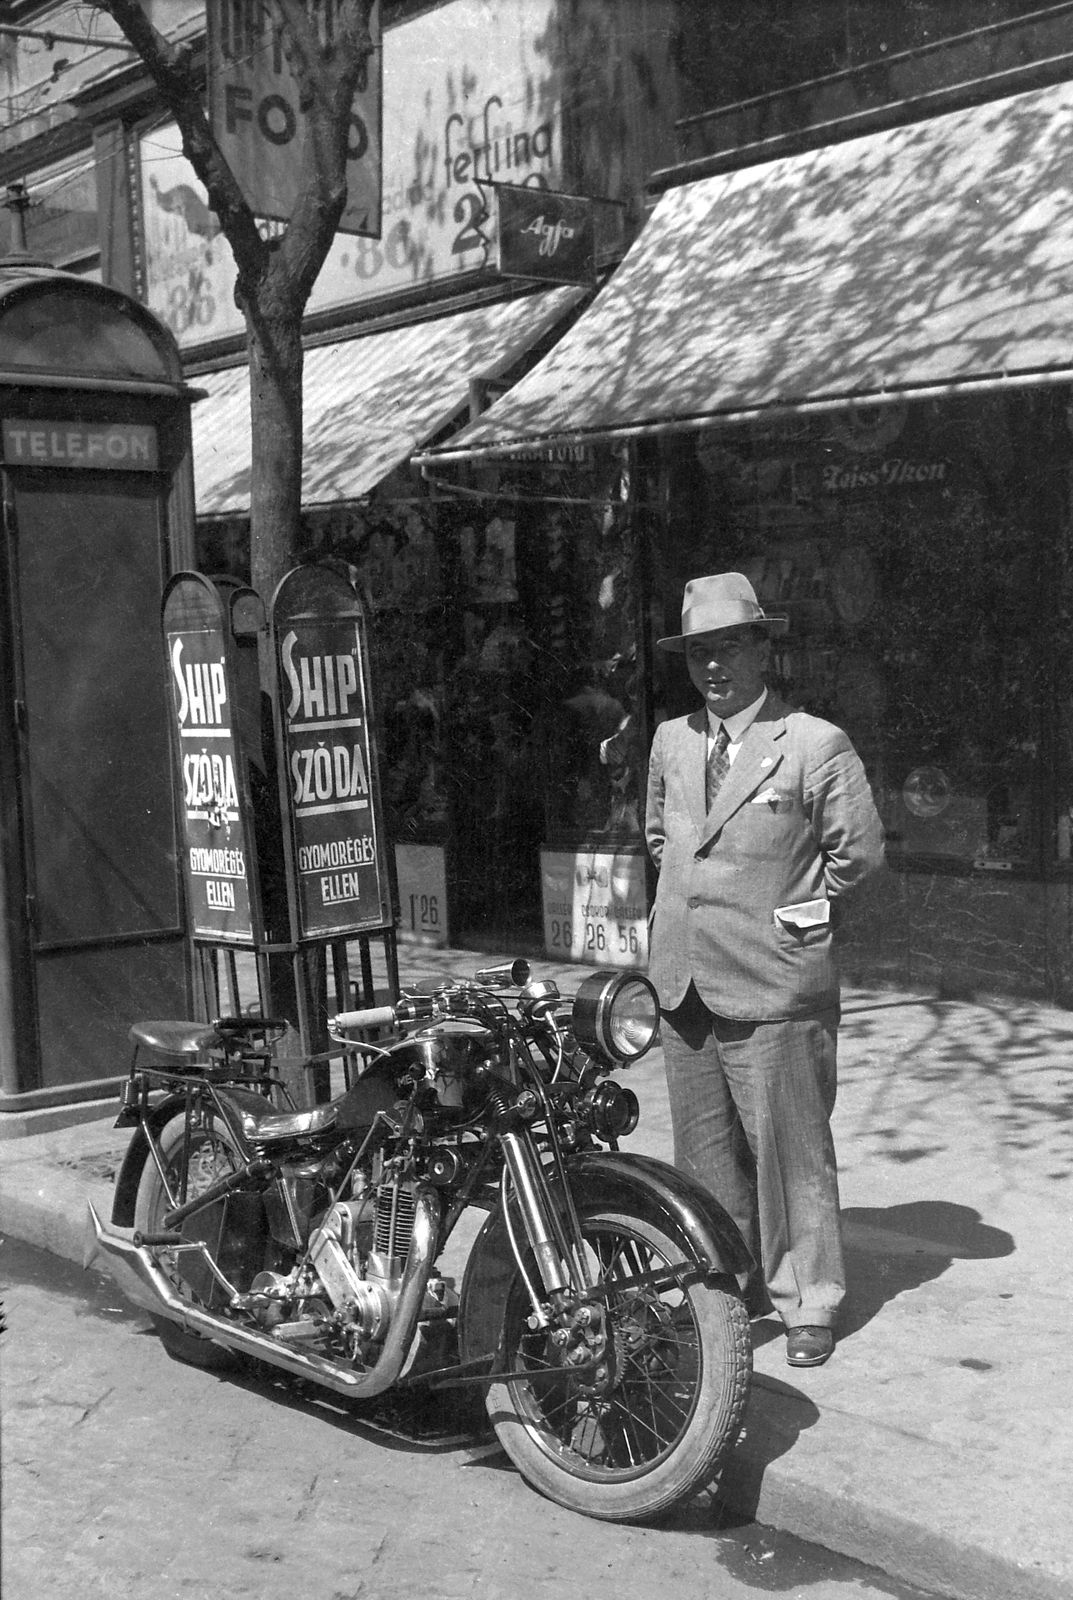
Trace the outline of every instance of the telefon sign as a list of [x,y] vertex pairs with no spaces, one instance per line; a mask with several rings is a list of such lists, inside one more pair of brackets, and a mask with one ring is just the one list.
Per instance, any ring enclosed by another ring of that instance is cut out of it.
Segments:
[[[209,102],[213,132],[253,212],[259,217],[287,222],[294,208],[300,191],[302,151],[307,132],[302,89],[290,65],[291,45],[286,36],[286,24],[274,0],[209,0],[207,11]],[[382,59],[379,0],[374,0],[368,21],[374,44],[353,102],[347,140],[347,203],[336,231],[379,238],[381,230],[381,151]]]

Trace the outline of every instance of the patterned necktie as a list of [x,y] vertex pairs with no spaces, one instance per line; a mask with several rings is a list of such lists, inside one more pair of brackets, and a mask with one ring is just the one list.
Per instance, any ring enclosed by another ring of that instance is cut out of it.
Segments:
[[730,739],[725,723],[721,723],[707,760],[706,773],[706,806],[710,810],[730,768],[728,749]]

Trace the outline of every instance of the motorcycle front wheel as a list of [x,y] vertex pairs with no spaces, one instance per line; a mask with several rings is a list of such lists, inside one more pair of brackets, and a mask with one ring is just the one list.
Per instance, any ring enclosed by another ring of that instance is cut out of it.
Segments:
[[[526,1480],[553,1501],[593,1518],[631,1523],[653,1520],[710,1483],[741,1430],[752,1365],[749,1320],[732,1278],[715,1278],[679,1286],[615,1288],[617,1284],[682,1263],[682,1252],[667,1235],[644,1219],[590,1207],[579,1217],[595,1279],[608,1289],[606,1303],[612,1343],[610,1385],[600,1386],[573,1378],[557,1359],[551,1332],[529,1327],[531,1305],[520,1273],[514,1279],[506,1301],[504,1350],[509,1375],[489,1388],[486,1405],[500,1442]],[[539,1282],[534,1261],[529,1276]]]
[[[192,1129],[186,1156],[186,1199],[192,1199],[242,1164],[242,1160],[228,1132],[217,1123]],[[233,1351],[196,1333],[188,1332],[170,1318],[149,1312],[151,1320],[168,1354],[177,1360],[207,1370],[225,1370],[234,1366],[237,1359]],[[142,1171],[135,1201],[135,1229],[151,1235],[164,1231],[164,1215],[173,1207],[154,1160],[149,1156]],[[185,1118],[181,1113],[166,1124],[159,1139],[162,1161],[173,1195],[182,1193]],[[177,1272],[169,1269],[166,1251],[159,1259],[174,1288],[184,1298],[196,1303],[192,1290]]]

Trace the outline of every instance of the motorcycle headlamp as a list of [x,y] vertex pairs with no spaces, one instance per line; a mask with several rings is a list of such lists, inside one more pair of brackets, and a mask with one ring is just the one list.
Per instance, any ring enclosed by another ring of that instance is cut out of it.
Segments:
[[573,1003],[572,1024],[574,1035],[580,1044],[619,1061],[629,1062],[640,1058],[654,1043],[659,1026],[659,1006],[655,989],[646,977],[636,971],[614,972],[600,971],[585,979],[578,990]]

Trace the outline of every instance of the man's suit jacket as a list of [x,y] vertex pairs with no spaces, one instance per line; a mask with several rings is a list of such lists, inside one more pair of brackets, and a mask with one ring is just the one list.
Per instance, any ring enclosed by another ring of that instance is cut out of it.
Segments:
[[883,859],[882,830],[861,762],[845,734],[832,724],[789,707],[770,692],[750,727],[709,813],[705,814],[707,710],[662,724],[655,733],[650,760],[646,830],[648,846],[659,871],[649,972],[666,1010],[681,1004],[692,980],[710,1011],[732,1019],[768,1021],[811,1015],[838,1002],[838,978],[832,949],[831,904],[879,866]]

